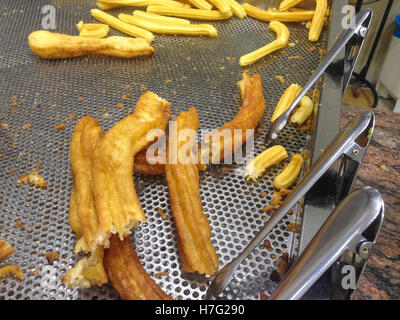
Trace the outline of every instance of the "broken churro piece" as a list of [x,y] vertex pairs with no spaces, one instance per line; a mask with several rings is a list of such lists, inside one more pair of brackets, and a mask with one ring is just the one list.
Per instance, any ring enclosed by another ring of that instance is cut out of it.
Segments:
[[126,58],[130,58],[143,55],[150,55],[154,53],[154,50],[145,39],[116,36],[108,37],[104,39],[96,39],[50,32],[46,30],[34,31],[29,36],[29,45],[33,52],[44,59],[57,59],[68,58],[92,54],[99,54]]
[[86,288],[90,287],[94,285],[100,286],[108,282],[108,279],[103,266],[103,259],[104,251],[103,247],[97,247],[90,255],[79,260],[73,268],[69,269],[63,278],[62,281],[70,287],[81,287]]
[[265,46],[247,54],[242,56],[239,61],[240,66],[244,66],[249,65],[254,63],[263,57],[275,51],[285,47],[287,45],[289,38],[289,29],[283,24],[278,21],[271,21],[269,25],[270,29],[276,33],[277,39],[273,41]]
[[136,193],[132,177],[133,171],[134,158],[137,153],[149,144],[146,137],[148,132],[153,129],[165,130],[170,114],[170,103],[151,92],[146,92],[139,99],[136,105],[135,112],[122,119],[107,132],[97,145],[93,153],[92,162],[92,184],[96,210],[98,218],[98,226],[94,240],[97,245],[108,246],[108,240],[111,234],[118,233],[121,239],[130,233],[130,229],[141,221],[145,221],[145,216]]
[[270,121],[273,122],[289,108],[292,103],[296,98],[302,88],[297,84],[293,84],[286,88],[286,89],[280,99],[275,109]]
[[288,164],[282,171],[282,172],[275,177],[273,184],[274,187],[279,190],[284,189],[286,189],[292,185],[296,180],[300,173],[301,167],[302,167],[303,159],[301,155],[297,154],[293,155],[291,160]]
[[313,111],[314,107],[313,101],[307,96],[304,96],[301,100],[299,109],[293,114],[290,120],[292,123],[296,123],[297,125],[301,125],[309,118]]
[[5,259],[9,256],[15,252],[15,250],[6,242],[0,239],[0,261],[4,260]]
[[[215,273],[218,269],[219,265],[218,257],[214,248],[211,242],[211,229],[208,220],[202,210],[202,205],[200,196],[198,167],[193,162],[197,161],[192,151],[196,139],[192,139],[188,142],[177,139],[181,133],[189,129],[193,131],[197,131],[199,125],[197,113],[195,108],[191,108],[186,112],[182,112],[175,120],[174,127],[169,137],[167,154],[166,175],[169,191],[171,207],[178,234],[178,248],[182,263],[182,271],[187,272],[197,272],[210,275]],[[186,161],[183,165],[182,150],[187,151],[188,158],[195,161]]]
[[48,184],[44,179],[38,172],[38,169],[36,168],[32,170],[31,169],[30,173],[23,175],[17,178],[17,180],[18,184],[27,183],[31,184],[32,185],[38,186],[42,188],[46,188]]
[[246,170],[244,175],[247,179],[247,180],[251,179],[255,181],[260,177],[261,177],[265,170],[273,165],[277,165],[283,160],[287,158],[288,156],[287,152],[283,146],[279,145],[276,145],[264,151],[260,154],[250,161],[246,167]]
[[19,266],[15,265],[9,265],[1,267],[0,268],[0,278],[7,276],[9,274],[11,274],[18,278],[18,279],[23,280],[23,273]]
[[113,235],[110,240],[110,247],[105,250],[104,260],[104,264],[108,277],[113,285],[120,295],[122,299],[127,300],[172,300],[155,282],[148,274],[142,266],[139,258],[133,248],[130,237],[125,237],[122,241],[115,235]]

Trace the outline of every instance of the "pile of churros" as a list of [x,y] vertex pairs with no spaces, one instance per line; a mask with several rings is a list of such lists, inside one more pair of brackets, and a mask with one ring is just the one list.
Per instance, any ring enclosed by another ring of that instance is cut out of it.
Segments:
[[[329,11],[328,10],[327,0],[316,0],[315,10],[304,10],[295,7],[304,0],[284,0],[277,9],[262,10],[248,3],[240,4],[234,0],[187,0],[183,2],[175,0],[97,0],[97,8],[91,10],[92,17],[102,23],[85,23],[81,21],[76,25],[80,36],[75,36],[45,31],[36,31],[29,35],[29,44],[33,52],[42,58],[53,59],[73,57],[90,54],[101,54],[127,58],[143,55],[150,55],[154,53],[154,49],[151,45],[155,38],[153,33],[165,34],[201,36],[218,37],[218,31],[211,23],[192,24],[189,19],[196,20],[210,21],[227,20],[234,16],[242,20],[247,16],[262,21],[269,22],[269,29],[276,34],[276,39],[262,47],[254,50],[240,57],[239,62],[240,66],[246,66],[254,63],[264,57],[287,46],[290,34],[289,30],[283,22],[307,22],[306,26],[309,30],[309,41],[314,42],[318,40]],[[140,7],[147,7],[146,11],[135,10],[130,14],[121,13],[116,17],[104,11],[123,6]],[[107,37],[110,28],[120,31],[130,37]]]

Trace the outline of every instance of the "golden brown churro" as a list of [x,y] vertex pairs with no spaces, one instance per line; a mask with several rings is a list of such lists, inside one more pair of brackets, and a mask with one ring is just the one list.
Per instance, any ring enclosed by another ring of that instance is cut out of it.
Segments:
[[[263,94],[261,76],[258,74],[254,74],[253,76],[249,76],[247,72],[244,72],[242,81],[237,82],[241,90],[242,101],[242,105],[237,114],[232,121],[225,123],[224,125],[213,132],[203,137],[205,144],[201,150],[201,156],[203,160],[210,159],[210,162],[214,163],[218,163],[223,159],[232,155],[250,137],[246,131],[248,129],[255,129],[258,123],[261,119],[264,113],[266,106]],[[234,135],[234,131],[239,129],[241,130],[241,135],[237,137]],[[226,150],[224,146],[228,146],[230,149]],[[239,139],[237,142],[234,138]]]
[[102,39],[97,39],[78,36],[74,36],[42,30],[33,32],[29,36],[29,45],[33,52],[39,56],[46,59],[55,59],[68,58],[92,54],[97,54],[128,58],[144,55],[150,55],[154,53],[154,50],[145,39],[114,36]]
[[70,147],[70,160],[74,183],[70,199],[69,216],[69,220],[71,227],[76,234],[78,239],[75,249],[75,253],[82,251],[86,253],[91,252],[90,256],[80,259],[74,267],[68,270],[62,281],[70,287],[89,287],[92,285],[101,285],[108,282],[103,265],[103,247],[97,247],[96,238],[95,238],[98,226],[98,216],[95,208],[92,184],[92,160],[93,152],[96,146],[103,137],[103,132],[98,121],[96,119],[86,116],[79,120],[74,130]]
[[134,113],[128,115],[110,129],[96,147],[93,154],[93,165],[92,169],[93,191],[99,224],[96,234],[95,241],[97,245],[108,246],[108,240],[111,234],[118,233],[121,239],[130,233],[130,229],[141,221],[145,221],[145,216],[136,193],[132,177],[133,171],[134,156],[150,143],[146,138],[148,131],[154,129],[160,129],[165,130],[170,114],[170,103],[151,92],[146,92],[138,100]]
[[[167,154],[166,175],[169,191],[171,206],[178,234],[178,248],[182,263],[182,271],[189,272],[198,272],[201,274],[214,274],[217,270],[219,265],[217,253],[211,242],[211,231],[209,223],[202,210],[199,186],[199,173],[196,164],[192,163],[181,164],[180,150],[186,150],[192,160],[196,157],[191,151],[195,143],[194,138],[189,142],[178,140],[180,133],[187,129],[197,130],[199,125],[197,113],[195,108],[191,108],[186,112],[182,112],[176,119],[176,130],[172,130],[170,134]],[[174,158],[177,159],[177,163],[170,160]]]
[[111,282],[120,295],[122,299],[127,300],[172,300],[155,282],[147,273],[141,264],[140,260],[133,248],[131,240],[129,236],[125,237],[121,242],[117,235],[113,235],[110,240],[110,247],[105,250],[104,265],[108,276]]
[[289,108],[292,103],[296,98],[302,88],[297,84],[291,84],[284,92],[281,97],[275,109],[270,121],[273,122]]

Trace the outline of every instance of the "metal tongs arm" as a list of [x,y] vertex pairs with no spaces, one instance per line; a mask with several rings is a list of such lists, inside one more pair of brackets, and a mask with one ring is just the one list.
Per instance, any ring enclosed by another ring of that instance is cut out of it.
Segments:
[[304,176],[287,197],[275,214],[270,218],[261,230],[240,255],[225,266],[217,273],[206,294],[206,299],[211,299],[217,297],[224,289],[230,281],[234,272],[239,265],[264,239],[279,222],[290,210],[310,189],[321,177],[342,155],[346,155],[360,164],[373,131],[375,120],[372,112],[365,112],[353,119],[343,131],[339,133],[312,167]]
[[286,111],[272,123],[266,137],[266,145],[270,144],[273,140],[277,138],[278,134],[285,126],[288,120],[290,114],[304,96],[313,86],[319,78],[331,64],[342,50],[344,48],[349,44],[352,46],[347,50],[345,64],[342,71],[344,74],[342,89],[342,96],[349,82],[361,49],[370,25],[372,17],[372,10],[367,8],[358,13],[355,18],[355,27],[343,31],[332,48],[320,64],[309,80]]
[[[359,258],[345,263],[337,270],[339,275],[343,274],[342,270],[345,265],[351,265],[355,271],[354,274],[354,287],[364,267],[367,259],[370,246],[375,241],[383,220],[384,210],[383,200],[378,190],[370,187],[365,188],[355,191],[345,198],[335,209],[293,266],[292,266],[270,298],[274,300],[292,300],[301,298],[307,291],[338,258],[347,250],[351,251],[351,255],[355,255]],[[337,283],[335,289],[340,292],[348,290],[351,288],[344,288],[341,283]],[[372,226],[374,227],[372,238],[363,234]]]

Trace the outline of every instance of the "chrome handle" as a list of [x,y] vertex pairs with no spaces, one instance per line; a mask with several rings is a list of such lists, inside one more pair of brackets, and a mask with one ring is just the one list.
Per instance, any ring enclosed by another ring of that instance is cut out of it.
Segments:
[[347,250],[351,250],[355,252],[365,259],[367,257],[361,252],[356,252],[367,240],[362,235],[367,228],[377,221],[380,225],[383,219],[384,211],[384,206],[382,197],[378,190],[370,187],[367,187],[362,189],[355,191],[346,197],[335,209],[293,266],[292,266],[270,298],[274,300],[293,300],[301,298],[307,291],[336,260]]

